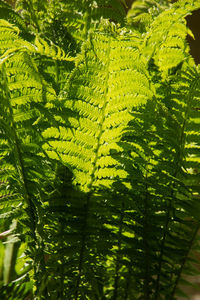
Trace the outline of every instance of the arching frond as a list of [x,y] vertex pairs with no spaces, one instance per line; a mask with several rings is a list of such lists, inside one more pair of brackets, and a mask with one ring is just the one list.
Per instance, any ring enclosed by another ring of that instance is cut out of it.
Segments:
[[[43,134],[45,138],[48,138],[48,143],[45,147],[50,155],[60,157],[65,164],[71,167],[75,175],[75,181],[82,186],[84,190],[90,189],[93,184],[98,186],[101,182],[110,187],[115,177],[126,178],[126,173],[120,165],[117,168],[115,159],[110,159],[110,152],[121,153],[120,147],[116,144],[120,139],[123,129],[131,118],[130,113],[134,107],[145,103],[148,99],[152,98],[153,92],[144,63],[140,58],[137,46],[137,37],[128,35],[124,37],[117,38],[99,33],[91,35],[89,43],[89,50],[84,49],[83,57],[86,61],[79,63],[68,84],[67,94],[63,93],[61,101],[64,101],[64,107],[70,111],[69,124],[69,128],[64,128],[62,125],[58,128],[49,128]],[[128,60],[130,56],[133,60]]]
[[149,58],[153,58],[156,64],[164,74],[170,69],[175,67],[185,60],[187,56],[188,50],[187,44],[185,40],[187,35],[189,32],[187,27],[184,18],[194,10],[200,7],[199,1],[192,1],[192,3],[188,3],[188,1],[180,0],[172,5],[170,8],[164,11],[152,22],[151,27],[147,34],[145,38],[145,47],[147,50],[146,54]]

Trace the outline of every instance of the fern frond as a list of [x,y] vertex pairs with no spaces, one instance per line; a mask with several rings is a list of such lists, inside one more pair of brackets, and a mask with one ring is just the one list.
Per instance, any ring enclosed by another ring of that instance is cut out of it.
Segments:
[[[72,285],[70,276],[68,277],[69,283],[68,297],[78,299],[82,293],[89,294],[92,278],[97,280],[96,284],[99,285],[98,271],[93,268],[93,253],[97,251],[94,245],[98,248],[99,259],[95,266],[100,270],[104,270],[103,253],[110,252],[111,243],[104,235],[104,231],[108,232],[108,237],[112,233],[107,229],[102,227],[102,222],[113,225],[116,218],[122,221],[120,227],[124,227],[124,219],[120,211],[113,206],[112,220],[108,221],[105,214],[107,203],[101,205],[101,198],[105,198],[101,193],[102,189],[112,188],[114,182],[118,181],[121,188],[126,190],[123,184],[129,187],[128,180],[129,175],[126,168],[125,160],[120,161],[120,157],[124,156],[123,141],[121,141],[123,131],[132,117],[130,113],[137,107],[145,104],[147,100],[153,97],[154,88],[149,81],[149,76],[144,61],[140,57],[137,46],[139,41],[138,37],[128,33],[120,36],[108,31],[108,33],[96,33],[92,34],[80,57],[77,65],[60,99],[66,116],[60,115],[58,110],[56,117],[58,124],[56,128],[52,126],[44,131],[43,136],[47,141],[43,147],[50,158],[59,160],[73,171],[74,183],[83,191],[88,193],[84,196],[79,196],[82,200],[76,203],[77,200],[69,200],[69,208],[74,212],[69,217],[69,224],[74,223],[73,218],[80,219],[81,233],[80,237],[76,226],[69,231],[70,236],[76,236],[77,246],[72,239],[65,248],[70,252],[70,247],[75,247],[76,258],[74,266],[69,265],[69,256],[66,256],[66,264],[73,274],[77,269],[76,283]],[[117,248],[113,253],[117,260],[121,260],[121,250],[124,246],[124,242],[120,243],[122,228],[115,232],[114,243]],[[121,293],[118,288],[119,273],[121,269],[121,262],[116,264],[112,265],[112,278],[115,282],[115,287],[109,294]],[[100,238],[109,246],[103,251],[99,242],[94,235],[95,230]],[[122,207],[120,196],[116,204]],[[112,201],[109,195],[106,197],[111,205]],[[87,287],[84,292],[84,285]]]
[[[100,0],[96,1],[90,0],[86,2],[84,1],[75,1],[68,3],[65,1],[61,1],[55,0],[48,3],[48,1],[44,1],[42,5],[38,0],[24,1],[18,0],[17,3],[16,8],[22,10],[26,17],[28,23],[32,22],[31,27],[37,31],[40,30],[50,35],[49,38],[59,45],[63,37],[64,36],[60,36],[60,30],[64,33],[65,39],[72,42],[76,41],[80,44],[87,36],[89,30],[95,26],[95,23],[99,22],[101,18],[109,19],[118,23],[124,23],[125,11],[123,1],[117,0],[108,0],[104,1]],[[64,24],[64,31],[62,28]],[[55,33],[55,28],[57,29]]]
[[72,61],[75,59],[65,54],[64,50],[63,50],[59,47],[55,45],[50,45],[44,40],[38,37],[35,38],[35,43],[33,44],[19,37],[19,29],[16,27],[3,20],[0,21],[1,35],[1,52],[2,50],[1,57],[1,61],[3,61],[14,55],[15,52],[26,51],[24,52],[29,52],[30,54],[34,54],[38,53],[38,54],[47,56],[54,60],[61,60]]
[[[37,228],[40,217],[37,207],[41,200],[40,196],[44,193],[46,178],[50,164],[41,148],[41,134],[39,128],[40,119],[43,115],[43,108],[47,100],[55,97],[55,92],[45,82],[40,76],[36,66],[31,57],[24,51],[13,51],[12,55],[5,59],[1,57],[1,82],[0,89],[1,103],[0,108],[1,112],[0,123],[0,133],[1,137],[0,156],[1,164],[0,181],[1,199],[0,203],[2,211],[1,218],[5,221],[4,228],[6,228],[11,220],[20,219],[17,228],[17,232],[19,233],[20,243],[25,242],[26,245],[37,244],[39,233]],[[7,263],[8,269],[5,278],[5,284],[17,279],[20,275],[12,272],[12,279],[9,275],[14,266],[17,265],[16,260],[19,255],[19,247],[18,243],[12,245],[13,241],[8,241],[8,250],[5,254],[5,258],[11,262],[11,268]],[[6,47],[7,36],[12,43],[18,40],[18,35],[12,26],[2,21],[2,27],[3,33],[1,37],[2,43]],[[36,262],[36,253],[32,252],[29,256]],[[38,166],[45,166],[46,171],[40,170]],[[44,184],[41,190],[40,179]],[[9,299],[16,299],[13,295]],[[16,291],[16,295],[21,294]],[[4,293],[2,289],[1,296]],[[27,258],[22,261],[26,262]]]
[[[198,208],[193,199],[192,191],[187,184],[186,177],[187,179],[186,169],[188,142],[185,137],[187,131],[187,127],[190,122],[191,117],[190,112],[192,106],[193,92],[193,87],[199,80],[197,74],[188,68],[186,72],[183,70],[180,77],[176,78],[174,87],[172,82],[171,85],[172,90],[170,92],[171,96],[166,103],[167,106],[170,113],[168,117],[172,118],[170,123],[172,131],[177,130],[177,141],[179,141],[179,145],[173,140],[176,155],[173,161],[177,161],[174,170],[168,169],[173,176],[180,180],[172,185],[171,195],[172,199],[168,199],[168,205],[163,239],[161,245],[160,260],[155,294],[157,299],[159,299],[159,294],[164,290],[168,295],[169,299],[173,299],[177,285],[181,277],[184,266],[197,234],[199,226],[199,220],[193,210],[193,206],[198,211]],[[165,263],[167,255],[171,252],[171,256],[173,256],[174,249],[179,252],[177,263],[173,267],[170,261],[171,258]],[[167,271],[175,276],[162,276],[163,273],[167,274]],[[174,270],[169,271],[170,267]],[[177,79],[178,85],[175,84]],[[188,87],[186,92],[186,86]]]
[[[75,119],[71,123],[71,128],[67,130],[62,127],[56,129],[50,128],[43,133],[44,137],[49,139],[45,147],[50,155],[52,151],[56,150],[65,164],[71,166],[75,175],[75,181],[87,190],[92,183],[99,185],[102,179],[108,186],[112,183],[115,176],[126,176],[126,172],[120,167],[117,168],[112,160],[109,161],[109,156],[112,151],[117,153],[121,150],[116,144],[119,140],[124,127],[132,117],[129,114],[134,107],[145,103],[146,99],[151,98],[153,94],[150,86],[148,76],[145,67],[139,59],[137,50],[128,37],[123,39],[117,40],[111,37],[100,35],[99,39],[97,35],[92,35],[90,43],[90,49],[86,53],[86,63],[80,63],[75,71],[69,84],[69,90],[67,98],[64,103],[65,108],[72,111]],[[136,58],[129,63],[128,55]],[[117,46],[120,43],[120,52]],[[74,127],[74,123],[78,124]]]
[[[17,6],[32,34],[30,39],[24,37],[21,30],[4,20],[0,21],[0,179],[0,238],[6,239],[0,250],[5,261],[0,286],[0,298],[19,299],[32,294],[32,284],[36,287],[34,297],[44,299],[52,298],[73,300],[86,299],[143,299],[148,300],[175,299],[175,295],[182,292],[179,284],[184,273],[191,271],[191,252],[197,246],[197,235],[200,226],[199,185],[199,93],[199,68],[194,66],[186,40],[188,31],[184,17],[200,7],[199,1],[180,0],[173,4],[168,1],[136,1],[133,8],[129,29],[122,28],[114,23],[124,24],[124,1],[117,0],[59,1],[17,0]],[[11,222],[16,225],[13,231],[9,230]]]
[[145,38],[145,48],[149,50],[147,50],[146,54],[149,59],[154,58],[155,63],[164,74],[170,69],[174,68],[182,62],[187,58],[188,49],[187,45],[185,41],[188,30],[186,26],[186,22],[184,18],[193,11],[200,7],[199,1],[193,1],[190,3],[184,0],[180,0],[172,5],[171,8],[167,9],[157,16],[151,25],[151,27]]

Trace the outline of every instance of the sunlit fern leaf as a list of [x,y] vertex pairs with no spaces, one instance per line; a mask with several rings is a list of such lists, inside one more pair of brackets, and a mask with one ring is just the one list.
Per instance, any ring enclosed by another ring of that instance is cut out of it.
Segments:
[[1,60],[6,60],[19,51],[23,52],[27,52],[31,55],[37,54],[37,58],[35,55],[35,62],[39,70],[46,80],[47,81],[52,84],[52,85],[58,93],[62,85],[64,85],[64,80],[67,79],[63,77],[68,75],[66,74],[72,69],[73,65],[74,58],[66,54],[64,50],[55,44],[51,41],[47,39],[43,39],[36,35],[36,37],[32,36],[32,42],[27,41],[21,37],[21,31],[16,27],[4,20],[1,20],[0,23],[1,37],[0,35],[1,55],[2,53]]
[[1,31],[1,38],[0,42],[1,48],[1,56],[4,52],[4,51],[10,47],[13,47],[13,42],[17,39],[17,35],[19,32],[19,31],[18,27],[15,27],[8,22],[4,20],[1,20],[0,33]]
[[1,61],[9,59],[11,56],[20,51],[23,52],[28,52],[31,54],[36,54],[43,55],[49,57],[53,60],[62,60],[73,61],[74,59],[65,54],[64,50],[63,50],[59,47],[38,37],[35,38],[35,42],[31,43],[23,39],[19,36],[19,29],[6,21],[2,20],[0,20],[0,26],[1,34],[0,39],[1,51]]
[[[66,296],[70,299],[77,299],[81,294],[85,295],[100,293],[99,287],[91,292],[89,287],[93,284],[99,286],[98,272],[104,273],[105,263],[102,256],[107,254],[112,246],[108,237],[114,235],[114,241],[115,247],[114,256],[118,257],[118,240],[122,230],[117,227],[115,232],[103,226],[102,222],[112,225],[121,218],[121,199],[119,195],[115,197],[117,210],[112,202],[112,197],[107,194],[101,193],[102,189],[112,188],[113,183],[119,180],[121,188],[126,190],[123,183],[129,187],[128,180],[129,175],[125,167],[125,159],[119,160],[129,148],[124,151],[123,146],[119,143],[124,129],[132,118],[131,111],[144,104],[152,98],[154,90],[149,81],[149,76],[142,58],[140,58],[137,46],[140,42],[139,38],[132,33],[125,33],[118,36],[111,29],[107,29],[107,33],[103,32],[93,33],[84,47],[77,63],[77,67],[73,72],[60,98],[62,106],[62,114],[54,108],[49,105],[49,109],[55,109],[55,118],[58,125],[50,127],[44,131],[43,135],[47,142],[43,146],[50,158],[57,159],[72,170],[74,177],[74,183],[83,191],[90,192],[84,196],[80,192],[68,201],[68,208],[71,212],[67,218],[65,234],[70,237],[66,246],[66,251],[65,263],[71,274],[75,271],[74,284],[68,275],[68,287]],[[70,264],[70,252],[70,248],[74,248],[74,265]],[[95,269],[93,267],[96,248],[99,254]],[[116,264],[112,265],[112,282],[114,281]],[[108,277],[106,273],[101,279],[106,282]],[[105,213],[111,209],[110,220]],[[101,243],[102,239],[107,246],[102,248]],[[80,221],[77,224],[73,223],[76,219]],[[113,288],[109,293],[113,294]]]
[[59,156],[64,163],[72,168],[77,184],[80,184],[84,190],[88,190],[94,185],[105,184],[107,187],[111,185],[115,177],[126,178],[126,172],[121,165],[116,165],[116,161],[110,158],[110,153],[121,153],[122,149],[116,144],[120,139],[123,129],[128,123],[131,118],[130,113],[134,107],[145,103],[147,100],[152,98],[153,92],[149,82],[148,75],[143,62],[140,58],[137,48],[137,38],[128,34],[117,38],[107,35],[98,33],[91,36],[87,46],[89,48],[83,50],[83,57],[85,57],[85,62],[80,62],[73,73],[64,93],[61,99],[64,103],[65,108],[69,110],[69,129],[62,126],[58,128],[50,128],[45,131],[43,136],[48,139],[48,143],[44,146],[48,154],[52,157]]
[[155,63],[159,68],[163,75],[167,73],[169,69],[175,67],[179,64],[186,59],[189,50],[186,43],[185,38],[189,32],[186,26],[186,21],[183,19],[188,15],[194,10],[198,9],[200,5],[199,1],[195,1],[189,2],[185,0],[180,0],[172,5],[170,8],[164,11],[156,17],[152,23],[150,28],[146,35],[145,40],[145,53],[149,59],[153,57]]

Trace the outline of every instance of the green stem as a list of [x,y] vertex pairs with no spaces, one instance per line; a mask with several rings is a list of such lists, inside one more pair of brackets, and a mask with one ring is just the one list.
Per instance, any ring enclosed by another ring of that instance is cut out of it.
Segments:
[[131,282],[131,270],[133,263],[132,259],[129,267],[128,275],[126,280],[126,284],[125,293],[124,300],[128,300],[129,298],[129,290]]
[[84,255],[86,247],[86,239],[87,235],[86,231],[87,227],[87,222],[89,210],[90,196],[91,196],[89,193],[86,202],[86,204],[84,208],[84,222],[82,228],[82,237],[80,253],[79,259],[78,272],[78,276],[76,285],[75,296],[75,300],[77,300],[79,296],[79,292],[81,280],[82,273],[84,260]]

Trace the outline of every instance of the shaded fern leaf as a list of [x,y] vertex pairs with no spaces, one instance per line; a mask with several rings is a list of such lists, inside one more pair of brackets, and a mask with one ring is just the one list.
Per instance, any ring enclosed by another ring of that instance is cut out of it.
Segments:
[[[1,228],[6,228],[11,220],[20,219],[16,231],[20,239],[22,245],[25,241],[30,247],[36,243],[41,250],[40,244],[38,241],[39,232],[38,225],[40,218],[40,210],[38,204],[45,193],[46,185],[49,177],[51,166],[44,153],[41,149],[41,143],[42,139],[40,131],[40,120],[43,114],[43,108],[48,99],[55,98],[55,94],[52,88],[50,88],[40,76],[33,61],[24,48],[23,51],[13,51],[12,55],[5,58],[4,54],[0,57],[1,65],[1,84],[0,89],[1,101],[0,134],[1,138],[0,155],[1,166],[0,169],[0,185],[1,193],[0,197],[1,213],[1,218],[6,220]],[[1,28],[2,33],[1,38],[2,49],[5,54],[6,50],[6,42],[8,41],[7,47],[11,44],[18,42],[17,30],[6,22],[1,21]],[[14,257],[11,264],[5,264],[5,274],[10,274],[9,268],[13,268],[18,257],[19,247],[13,247],[8,253],[10,258]],[[16,280],[19,275],[13,273],[15,278],[8,276],[5,279],[5,285],[12,280]],[[37,264],[37,251],[29,254],[32,260]],[[15,297],[15,286],[13,292],[9,299],[17,299],[18,290]],[[42,280],[38,273],[38,282]],[[29,279],[24,280],[22,275],[22,282],[25,282]],[[44,259],[40,255],[40,262]],[[7,254],[4,259],[9,259]],[[23,259],[24,264],[28,259]],[[11,242],[8,241],[8,247]]]
[[[188,155],[187,150],[190,146],[186,137],[188,125],[191,123],[191,116],[190,112],[195,94],[193,87],[199,82],[198,75],[187,67],[187,69],[183,68],[179,75],[172,77],[169,85],[164,87],[163,92],[166,93],[165,100],[165,117],[167,121],[167,130],[163,131],[164,135],[164,141],[168,140],[167,135],[170,134],[171,155],[175,157],[171,160],[168,153],[167,163],[162,162],[161,167],[168,166],[167,172],[171,177],[171,183],[168,188],[170,192],[166,201],[166,220],[163,226],[163,238],[160,244],[161,250],[160,250],[157,280],[155,290],[156,299],[159,299],[159,295],[163,293],[168,295],[169,299],[174,299],[179,281],[181,277],[187,260],[196,238],[199,227],[199,219],[192,208],[195,207],[196,212],[199,211],[199,207],[195,202],[193,196],[193,192],[188,186],[186,178],[189,176],[187,167]],[[176,265],[172,262],[176,255]],[[188,86],[187,92],[184,87]],[[169,148],[169,143],[167,148]]]
[[26,26],[24,21],[22,17],[13,10],[6,2],[1,0],[0,3],[0,18],[6,20],[11,23],[14,24],[21,29],[21,30],[26,31]]
[[52,41],[51,44],[46,41],[43,39],[36,36],[35,43],[37,53],[41,54],[39,55],[44,55],[48,57],[49,57],[54,60],[69,61],[71,60],[72,61],[75,59],[71,57],[71,58],[67,55],[65,53],[63,49],[56,45],[53,45]]
[[[111,231],[114,231],[121,223],[121,238],[119,234],[120,248],[118,245],[118,265],[116,274],[117,286],[115,283],[115,294],[122,298],[132,291],[129,289],[126,295],[123,289],[134,285],[134,294],[136,299],[158,299],[162,296],[174,299],[178,285],[184,270],[188,271],[187,261],[196,239],[199,228],[199,207],[198,203],[199,194],[197,189],[187,185],[193,183],[197,187],[199,183],[198,163],[194,174],[192,160],[198,161],[199,154],[198,147],[199,139],[194,122],[198,122],[198,110],[191,109],[195,104],[198,109],[198,88],[199,76],[197,71],[183,68],[180,72],[181,76],[168,77],[168,82],[157,84],[156,98],[154,102],[148,102],[145,107],[135,108],[134,117],[123,131],[122,142],[117,143],[124,149],[123,156],[117,159],[124,162],[131,187],[130,191],[126,191],[126,198],[120,190],[119,181],[115,186],[115,192],[117,189],[121,197],[121,202],[125,204],[121,206],[121,219],[112,213],[118,221],[117,227],[110,216]],[[194,123],[194,130],[192,135],[193,143],[184,136],[191,131],[186,128],[192,128]],[[193,147],[197,150],[191,157],[187,150]],[[191,116],[195,110],[196,118]],[[128,147],[129,152],[125,152]]]

